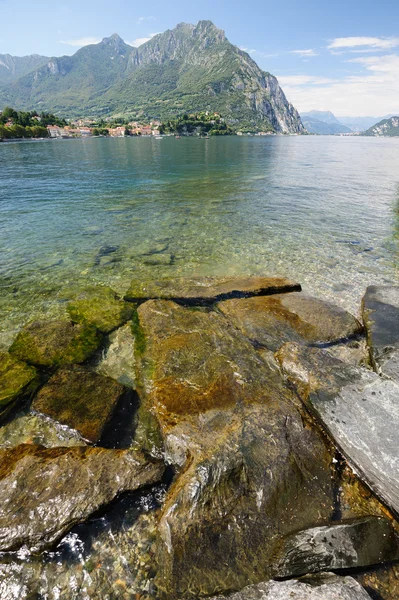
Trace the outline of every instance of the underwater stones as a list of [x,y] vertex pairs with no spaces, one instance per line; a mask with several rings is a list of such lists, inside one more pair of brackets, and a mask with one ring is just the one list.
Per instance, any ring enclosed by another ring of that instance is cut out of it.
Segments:
[[135,358],[134,354],[135,338],[132,332],[131,324],[124,325],[109,335],[109,346],[103,351],[103,355],[96,367],[96,372],[102,375],[110,377],[123,385],[133,388],[135,388],[135,382],[136,378],[135,369]]
[[49,368],[74,363],[81,363],[88,359],[97,349],[101,341],[101,337],[93,326],[84,324],[76,325],[68,321],[35,321],[25,326],[19,333],[9,350],[15,357],[36,366]]
[[206,305],[229,298],[274,294],[301,290],[301,285],[282,277],[199,277],[197,278],[168,278],[144,281],[134,280],[125,296],[125,300],[141,302],[151,299],[164,299],[175,300],[183,304]]
[[282,295],[260,296],[244,299],[235,299],[227,300],[218,304],[219,310],[228,317],[241,332],[254,342],[275,351],[284,343],[289,341],[324,342],[332,342],[347,338],[361,332],[363,327],[354,317],[344,310],[328,302],[299,293],[289,293]]
[[20,399],[24,397],[29,397],[35,390],[39,382],[36,369],[35,368],[20,361],[7,352],[0,352],[0,418],[6,414],[16,403]]
[[208,599],[211,600],[371,600],[371,598],[365,590],[351,577],[340,577],[331,573],[324,573],[319,575],[306,577],[300,580],[278,581],[271,581],[257,585],[249,586],[238,592],[228,596],[220,596]]
[[369,286],[367,290],[362,302],[362,313],[367,335],[371,361],[376,372],[384,374],[398,381],[399,381],[399,286]]
[[21,445],[11,449],[0,449],[0,551],[13,551],[25,545],[32,551],[40,551],[49,547],[76,524],[82,522],[91,514],[110,502],[119,494],[126,491],[132,491],[159,481],[162,476],[164,468],[160,463],[149,462],[139,453],[129,450],[108,450],[101,448],[82,447],[45,449],[41,446],[29,445]]
[[78,323],[87,323],[93,325],[102,333],[106,334],[121,326],[131,318],[133,310],[132,306],[119,299],[116,294],[110,287],[96,287],[87,289],[80,293],[72,300],[68,303],[67,310],[73,322]]
[[102,376],[83,367],[73,366],[59,369],[42,388],[32,403],[32,409],[76,430],[87,440],[93,443],[99,442],[119,402],[126,392],[125,388],[114,380]]
[[399,514],[399,459],[397,450],[398,446],[399,416],[399,386],[395,381],[383,379],[371,371],[345,364],[327,354],[322,350],[288,343],[279,350],[277,356],[283,371],[288,379],[295,387],[303,402],[330,435],[348,461],[359,475],[385,504]]
[[399,551],[398,538],[391,523],[386,519],[375,517],[366,517],[345,522],[335,523],[298,532],[283,540],[278,552],[279,558],[276,563],[274,576],[283,577],[289,577],[329,570],[353,569],[392,561],[399,559]]

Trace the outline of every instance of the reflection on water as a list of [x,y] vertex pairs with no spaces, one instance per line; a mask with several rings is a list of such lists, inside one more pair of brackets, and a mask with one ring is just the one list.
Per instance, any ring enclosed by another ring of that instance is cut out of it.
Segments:
[[270,138],[186,139],[100,139],[32,142],[3,144],[0,148],[0,270],[2,331],[5,345],[22,322],[38,314],[54,315],[64,310],[64,304],[59,294],[62,288],[103,281],[123,293],[132,278],[184,275],[231,274],[278,274],[294,277],[313,293],[334,297],[345,306],[356,312],[362,291],[369,284],[395,281],[397,219],[394,208],[397,204],[399,146],[397,140],[385,139],[319,137],[274,137]]

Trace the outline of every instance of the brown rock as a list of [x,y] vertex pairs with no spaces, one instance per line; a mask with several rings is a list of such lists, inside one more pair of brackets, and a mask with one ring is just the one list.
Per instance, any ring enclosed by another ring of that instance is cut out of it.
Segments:
[[304,341],[312,343],[321,342],[323,343],[337,341],[362,332],[362,326],[354,317],[344,310],[328,302],[299,293],[289,293],[283,295],[261,296],[245,299],[234,299],[221,302],[218,307],[233,323],[240,331],[252,341],[274,352],[286,342],[299,342]]
[[118,403],[126,392],[124,387],[112,379],[96,374],[83,367],[75,366],[58,370],[40,391],[32,403],[32,410],[46,415],[57,421],[77,430],[85,439],[93,443],[99,442],[103,433],[113,414]]
[[196,278],[187,278],[163,279],[144,281],[133,281],[125,296],[125,300],[142,302],[151,299],[164,299],[175,300],[184,304],[209,304],[229,298],[274,294],[301,290],[301,285],[282,277],[200,277]]
[[134,490],[156,482],[162,477],[163,467],[162,463],[149,463],[141,454],[131,451],[84,447],[46,449],[41,446],[21,445],[14,448],[0,450],[0,551],[13,551],[26,544],[32,551],[40,551],[50,546],[76,524],[84,521],[87,517],[112,500],[121,492]]

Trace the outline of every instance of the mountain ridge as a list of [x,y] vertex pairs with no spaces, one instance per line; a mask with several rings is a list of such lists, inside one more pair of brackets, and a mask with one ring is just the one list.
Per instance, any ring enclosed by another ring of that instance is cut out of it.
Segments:
[[69,116],[127,114],[138,117],[167,119],[186,112],[209,110],[218,112],[238,126],[288,133],[305,133],[297,111],[287,100],[275,77],[269,73],[261,70],[249,55],[229,42],[223,30],[219,29],[210,21],[199,21],[196,25],[180,23],[173,29],[157,35],[137,49],[127,44],[116,33],[97,44],[83,47],[72,56],[54,57],[8,85],[0,87],[0,102],[10,104],[19,109],[34,109],[47,110]]

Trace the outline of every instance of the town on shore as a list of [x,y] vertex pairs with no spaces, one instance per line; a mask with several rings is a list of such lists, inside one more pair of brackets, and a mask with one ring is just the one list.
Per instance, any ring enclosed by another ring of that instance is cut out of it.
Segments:
[[[219,113],[206,111],[195,113],[185,114],[164,122],[160,120],[141,121],[133,121],[123,117],[110,117],[98,119],[91,118],[71,119],[64,119],[50,113],[32,111],[28,112],[19,111],[7,106],[0,114],[0,140],[31,138],[80,138],[104,136],[113,137],[140,136],[144,137],[169,135],[174,136],[198,136],[202,137],[253,134],[247,131],[242,131],[229,125]],[[256,132],[256,135],[276,135],[273,130],[268,131]]]

